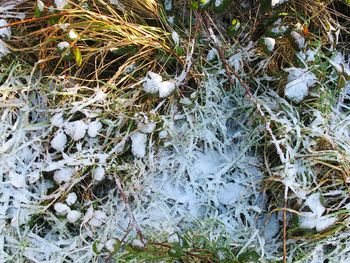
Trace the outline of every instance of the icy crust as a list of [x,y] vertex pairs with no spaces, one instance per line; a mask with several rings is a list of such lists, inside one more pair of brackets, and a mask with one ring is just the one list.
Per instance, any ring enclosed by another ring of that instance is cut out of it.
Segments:
[[[131,180],[124,186],[127,195],[132,196],[134,200],[130,205],[138,223],[147,232],[172,234],[192,227],[198,219],[222,222],[226,231],[239,244],[244,244],[248,241],[258,245],[260,240],[266,237],[272,239],[279,235],[276,231],[269,235],[264,234],[263,224],[257,223],[256,218],[260,214],[264,219],[263,206],[259,207],[256,203],[262,173],[259,169],[259,160],[248,151],[254,140],[242,127],[249,119],[245,112],[247,105],[236,104],[242,100],[242,94],[224,92],[216,75],[208,75],[201,92],[191,96],[192,105],[188,107],[184,104],[173,104],[166,115],[160,115],[160,125],[148,120],[138,120],[137,130],[130,134],[114,135],[113,140],[106,140],[106,132],[115,134],[118,123],[123,123],[122,118],[114,120],[102,120],[98,118],[98,109],[91,110],[86,100],[95,100],[94,107],[103,107],[105,101],[95,102],[96,94],[64,109],[48,110],[44,97],[48,94],[36,93],[38,112],[28,107],[24,91],[17,102],[20,106],[14,111],[4,109],[1,113],[1,136],[0,174],[4,186],[1,190],[0,201],[3,228],[0,233],[7,247],[0,257],[4,262],[9,256],[20,252],[19,241],[13,234],[14,229],[24,226],[40,211],[44,211],[46,220],[51,223],[43,229],[28,229],[25,238],[29,245],[22,256],[29,260],[44,262],[49,260],[62,261],[67,253],[77,262],[86,262],[93,258],[92,243],[84,243],[86,239],[106,242],[105,254],[110,248],[112,240],[123,238],[130,219],[123,203],[115,192],[113,173],[129,175]],[[90,182],[92,188],[107,184],[107,190],[94,192],[93,204],[81,199],[82,190],[79,186],[83,180]],[[69,112],[78,107],[86,116],[79,120],[70,120]],[[127,163],[117,164],[118,155],[128,150],[132,158]],[[152,140],[152,134],[158,132],[163,147],[156,148]],[[13,97],[19,88],[13,88],[14,84],[6,82],[1,88],[13,91]],[[223,227],[218,224],[213,230],[213,238],[222,232]],[[53,201],[50,206],[40,205],[43,200]],[[28,122],[28,111],[33,118]],[[69,232],[73,227],[77,232]],[[278,221],[274,228],[279,227]]]

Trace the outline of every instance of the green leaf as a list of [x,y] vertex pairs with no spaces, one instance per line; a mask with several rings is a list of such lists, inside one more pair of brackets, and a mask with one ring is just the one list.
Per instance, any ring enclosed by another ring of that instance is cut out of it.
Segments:
[[254,250],[248,250],[242,253],[238,256],[238,259],[240,263],[253,262],[258,262],[260,257],[260,255]]
[[236,35],[236,34],[238,31],[240,27],[240,25],[241,25],[239,20],[238,19],[234,19],[231,21],[231,25],[228,28],[227,32],[229,36],[233,36]]
[[121,245],[121,241],[118,239],[116,239],[116,243],[114,245],[114,249],[112,253],[110,254],[114,254],[117,253],[120,249]]
[[205,8],[210,5],[211,0],[199,0],[199,7],[201,8]]
[[41,16],[41,12],[38,6],[36,6],[35,9],[34,16],[36,17],[40,17]]
[[78,47],[74,47],[73,51],[77,65],[80,66],[82,65],[82,56],[79,48]]
[[199,8],[199,5],[197,1],[191,1],[189,7],[191,8],[189,9],[196,10]]
[[337,86],[339,89],[343,89],[345,87],[346,83],[346,79],[343,74],[340,74],[338,80]]
[[95,240],[92,245],[92,251],[97,255],[101,254],[100,253],[98,248],[98,244],[101,242],[99,240]]
[[169,256],[179,259],[184,255],[184,251],[183,250],[179,245],[175,245],[175,246],[169,249],[168,254]]
[[53,25],[58,24],[59,20],[60,20],[61,16],[54,16],[49,18],[48,19],[48,23],[49,25]]

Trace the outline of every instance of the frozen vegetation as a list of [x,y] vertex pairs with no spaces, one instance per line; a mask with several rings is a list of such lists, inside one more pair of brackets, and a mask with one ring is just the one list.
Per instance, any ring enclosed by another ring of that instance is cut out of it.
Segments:
[[[186,247],[181,253],[194,253],[184,243],[198,235],[215,248],[215,259],[220,262],[277,262],[286,257],[285,262],[346,262],[350,256],[348,177],[350,156],[350,81],[349,55],[338,47],[336,28],[329,28],[327,41],[333,43],[325,47],[308,41],[297,23],[285,25],[280,17],[271,23],[270,35],[255,42],[251,41],[226,43],[209,27],[201,55],[200,74],[194,89],[186,80],[195,67],[194,42],[189,41],[182,57],[183,68],[172,74],[156,68],[146,68],[129,89],[119,90],[110,83],[97,82],[94,86],[84,85],[61,76],[46,78],[35,67],[17,62],[1,66],[0,107],[0,262],[100,262],[113,259],[117,262],[150,262],[150,258],[138,261],[135,255],[155,243],[173,260],[181,258],[179,247]],[[295,48],[294,63],[279,69],[279,75],[268,71],[275,66],[272,61],[283,44],[282,36],[290,27],[289,38]],[[68,34],[68,39],[59,39],[52,47],[60,56],[77,55],[75,43],[81,36],[75,31],[62,30]],[[7,57],[14,49],[7,44],[13,34],[5,17],[0,22],[0,57]],[[178,27],[168,32],[169,44],[179,49],[187,39]],[[69,1],[55,0],[52,9],[60,11],[70,5]],[[129,74],[134,74],[139,66],[135,63],[122,69]],[[174,7],[174,1],[165,0],[164,9],[170,12]],[[41,13],[46,10],[45,1],[37,1],[37,7]],[[290,1],[271,1],[273,9]],[[109,1],[111,5],[121,7],[125,1]],[[214,8],[225,5],[224,1],[213,1]],[[15,8],[15,3],[8,8],[2,7],[1,12]],[[23,19],[20,13],[11,12],[18,19]],[[282,252],[284,244],[288,250],[286,255]],[[234,255],[227,261],[225,253]],[[289,231],[284,238],[284,226]]]

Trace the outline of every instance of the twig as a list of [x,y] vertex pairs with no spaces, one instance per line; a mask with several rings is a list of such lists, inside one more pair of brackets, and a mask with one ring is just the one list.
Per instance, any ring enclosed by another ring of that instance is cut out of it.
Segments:
[[286,263],[287,261],[287,249],[286,245],[287,241],[287,222],[286,224],[287,218],[287,208],[288,192],[288,188],[286,185],[285,187],[284,201],[283,218],[283,263]]
[[14,22],[1,26],[0,25],[0,29],[10,27],[17,25],[33,22],[41,21],[43,20],[47,20],[47,19],[52,17],[61,16],[69,14],[68,12],[60,12],[62,13],[58,13],[47,15],[42,17],[34,18],[30,18],[19,21]]
[[136,220],[129,205],[127,196],[126,195],[122,188],[119,177],[115,174],[114,175],[115,180],[117,187],[117,188],[123,201],[125,204],[130,220],[131,225],[135,228],[137,234],[140,238],[141,242],[144,244],[146,244],[146,242],[142,233],[141,229]]

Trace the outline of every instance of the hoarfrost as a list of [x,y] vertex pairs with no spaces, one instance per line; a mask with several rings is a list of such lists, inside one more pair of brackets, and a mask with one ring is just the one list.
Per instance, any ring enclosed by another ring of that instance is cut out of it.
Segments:
[[6,39],[9,39],[11,36],[11,28],[9,26],[5,27],[5,26],[9,24],[8,23],[5,19],[0,19],[0,37],[2,37]]
[[78,120],[79,121],[70,122],[66,122],[64,125],[64,129],[65,133],[71,137],[74,141],[77,141],[81,139],[85,136],[88,126],[86,125],[84,121]]
[[93,138],[97,136],[99,132],[102,128],[102,123],[98,120],[97,120],[90,122],[88,125],[88,131],[87,131],[89,136]]
[[317,79],[315,75],[311,72],[310,72],[306,69],[296,68],[292,67],[294,68],[288,68],[284,70],[289,73],[287,81],[289,81],[288,82],[285,88],[285,96],[291,100],[297,103],[301,102],[308,94],[310,86],[311,87],[316,83]]
[[66,215],[70,210],[70,208],[65,204],[59,202],[54,205],[54,209],[57,213],[59,215]]
[[66,199],[66,203],[70,206],[75,204],[77,200],[77,194],[74,192],[72,192],[68,194]]
[[60,183],[69,181],[71,179],[75,172],[75,169],[73,168],[62,168],[54,172],[54,179],[57,183],[61,184]]
[[269,37],[265,37],[264,40],[265,45],[267,50],[270,52],[272,52],[274,50],[275,44],[276,42],[274,38]]
[[144,157],[146,153],[146,149],[147,135],[137,132],[131,136],[132,144],[132,152],[135,157],[139,157],[140,158]]
[[75,223],[82,217],[82,213],[80,211],[74,210],[70,210],[69,212],[68,210],[67,217],[67,221],[70,223]]
[[67,137],[64,133],[63,131],[59,131],[54,137],[51,141],[50,143],[51,147],[55,149],[57,151],[63,151],[65,149],[67,142]]
[[59,9],[63,9],[67,6],[68,2],[67,0],[55,0],[55,4],[58,10]]

